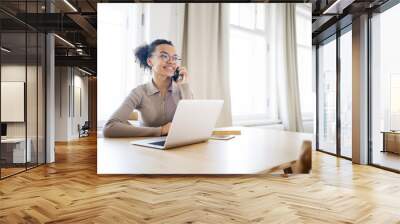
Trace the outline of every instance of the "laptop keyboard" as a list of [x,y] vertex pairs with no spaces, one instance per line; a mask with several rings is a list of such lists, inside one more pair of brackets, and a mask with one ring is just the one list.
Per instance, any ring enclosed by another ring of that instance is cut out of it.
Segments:
[[165,139],[164,141],[154,142],[148,143],[151,144],[160,146],[164,146],[165,144]]

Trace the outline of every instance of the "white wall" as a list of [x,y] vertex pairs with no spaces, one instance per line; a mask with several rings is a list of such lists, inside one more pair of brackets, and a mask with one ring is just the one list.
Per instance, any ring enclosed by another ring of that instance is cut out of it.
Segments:
[[[28,70],[28,74],[30,74],[33,68],[33,67],[29,66],[26,68],[25,65],[20,65],[14,64],[16,65],[2,65],[1,68],[1,81],[13,81],[24,82],[26,83],[25,77],[26,71],[26,69]],[[12,123],[7,123],[7,133],[8,137],[24,137],[25,135],[25,123],[23,122],[10,122]],[[1,108],[1,111],[9,109],[7,108]],[[4,97],[3,95],[2,98]]]
[[[86,121],[88,121],[88,80],[87,76],[84,77],[79,74],[78,75],[76,74],[77,70],[75,70],[74,81],[73,86],[74,84],[74,97],[73,95],[74,102],[74,106],[72,116],[71,125],[72,129],[71,131],[71,135],[75,138],[79,137],[78,127],[77,129],[78,123],[81,127],[85,122]],[[77,92],[80,91],[80,93]]]
[[[32,161],[36,162],[37,154],[38,153],[39,163],[44,163],[44,149],[45,142],[44,136],[45,132],[44,128],[45,124],[44,109],[44,75],[41,67],[22,64],[3,64],[1,67],[1,81],[12,81],[24,82],[26,85],[26,106],[22,107],[22,113],[26,113],[26,120],[22,122],[7,122],[7,137],[11,138],[16,137],[18,138],[27,136],[31,143],[30,147],[32,152]],[[0,110],[12,110],[9,108],[3,108]],[[2,98],[7,97],[2,94]]]
[[55,127],[55,141],[68,141],[68,122],[67,124],[69,114],[68,113],[68,106],[69,108],[68,102],[69,98],[68,93],[69,78],[68,73],[68,67],[56,67],[55,70]]
[[303,120],[303,130],[304,128],[303,132],[308,133],[315,133],[315,124],[314,120]]
[[148,28],[145,39],[148,43],[156,39],[166,39],[172,41],[176,48],[179,55],[183,54],[182,53],[182,47],[181,42],[182,42],[184,10],[184,3],[179,4],[175,3],[156,4],[152,3],[144,4],[145,20],[145,24],[147,21]]
[[1,108],[5,108],[1,110],[1,122],[24,122],[24,118],[25,86],[25,82],[7,82],[1,81]]
[[[78,128],[78,124],[82,126],[88,119],[88,78],[85,76],[77,69],[69,67],[56,67],[55,114],[55,124],[56,130],[55,137],[55,141],[67,141],[79,138]],[[80,114],[79,106],[81,105],[82,112]]]
[[[36,136],[36,122],[37,118],[36,111],[37,104],[36,93],[36,67],[32,66],[18,65],[2,65],[1,70],[1,81],[18,81],[26,83],[25,76],[27,71],[28,82],[27,95],[27,106],[28,106],[27,110],[28,132],[28,138],[29,134],[35,132]],[[12,122],[8,123],[7,132],[8,137],[25,137],[25,122]],[[1,110],[7,110],[7,108],[1,108]],[[34,80],[33,75],[35,78]]]

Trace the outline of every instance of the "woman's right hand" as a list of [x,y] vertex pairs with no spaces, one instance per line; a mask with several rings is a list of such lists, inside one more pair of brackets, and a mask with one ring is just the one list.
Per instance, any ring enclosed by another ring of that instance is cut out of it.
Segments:
[[162,126],[161,127],[161,135],[164,136],[168,134],[171,124],[171,122],[170,122]]
[[185,67],[181,66],[180,68],[179,66],[179,73],[182,78],[181,78],[177,80],[177,84],[181,84],[188,83],[189,77],[188,73]]

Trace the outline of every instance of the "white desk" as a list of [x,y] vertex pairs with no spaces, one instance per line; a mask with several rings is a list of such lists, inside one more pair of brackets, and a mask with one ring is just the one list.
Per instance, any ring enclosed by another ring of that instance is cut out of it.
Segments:
[[[25,138],[7,138],[5,139],[1,139],[1,144],[5,146],[8,145],[13,145],[12,151],[13,160],[12,158],[12,163],[21,163],[30,162],[31,160],[31,145],[32,143],[30,138],[27,138],[27,143],[26,155],[25,152]],[[2,149],[3,152],[6,149]]]
[[242,134],[230,140],[210,140],[206,142],[165,150],[153,149],[129,144],[130,141],[140,139],[138,138],[98,138],[97,143],[97,173],[100,174],[255,174],[268,172],[279,166],[286,164],[290,167],[290,164],[297,160],[301,146],[304,140],[312,140],[312,135],[308,134],[253,128],[242,128]]

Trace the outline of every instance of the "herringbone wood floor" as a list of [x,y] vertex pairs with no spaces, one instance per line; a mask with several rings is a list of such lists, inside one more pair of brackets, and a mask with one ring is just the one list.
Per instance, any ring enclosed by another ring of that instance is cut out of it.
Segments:
[[313,153],[313,174],[284,177],[277,175],[249,176],[96,176],[96,138],[86,138],[80,141],[57,145],[56,163],[40,167],[7,179],[0,181],[0,223],[185,223],[394,223],[400,223],[400,175],[367,166],[352,165],[351,162],[318,152]]

